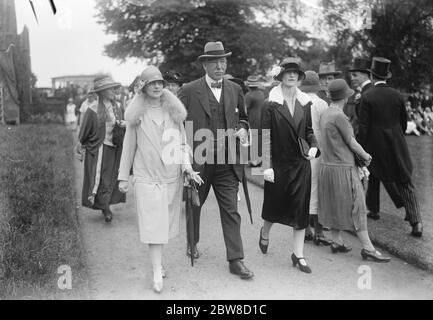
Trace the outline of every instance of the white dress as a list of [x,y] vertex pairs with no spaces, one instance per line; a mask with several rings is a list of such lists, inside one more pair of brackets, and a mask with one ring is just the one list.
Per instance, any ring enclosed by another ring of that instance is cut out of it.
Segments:
[[[328,108],[328,104],[323,100],[319,98],[316,94],[312,93],[308,93],[308,95],[311,99],[312,103],[311,110],[312,125],[315,136],[318,142],[319,147],[319,151],[321,147],[321,141],[320,118],[324,111]],[[309,215],[318,215],[318,180],[321,157],[311,160],[311,187],[310,210]]]

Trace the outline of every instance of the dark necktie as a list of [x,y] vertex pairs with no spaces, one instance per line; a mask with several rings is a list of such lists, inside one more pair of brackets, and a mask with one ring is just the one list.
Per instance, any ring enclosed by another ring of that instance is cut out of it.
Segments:
[[221,89],[222,87],[222,82],[212,82],[211,84],[211,88],[217,88]]

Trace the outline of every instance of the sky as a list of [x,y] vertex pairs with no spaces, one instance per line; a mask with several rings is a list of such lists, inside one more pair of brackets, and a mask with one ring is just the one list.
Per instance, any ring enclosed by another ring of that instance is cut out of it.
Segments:
[[18,30],[20,33],[25,24],[29,28],[32,71],[38,77],[37,87],[51,87],[51,78],[57,76],[83,74],[108,73],[112,75],[114,80],[128,86],[134,79],[146,66],[145,62],[139,62],[132,59],[124,63],[103,55],[104,45],[108,44],[114,39],[112,35],[104,34],[104,26],[97,23],[95,4],[95,0],[54,0],[58,11],[54,16],[48,0],[33,0],[38,17],[39,26],[36,22],[28,0],[15,0]]
[[[146,66],[145,62],[132,59],[122,63],[118,60],[112,59],[104,55],[104,45],[109,44],[115,36],[105,34],[103,25],[97,23],[96,15],[95,0],[54,0],[58,11],[55,16],[52,12],[48,0],[33,0],[40,24],[37,24],[28,0],[15,0],[16,8],[18,29],[20,33],[25,24],[29,28],[32,65],[32,71],[38,77],[37,87],[51,87],[51,78],[59,76],[83,74],[108,73],[117,81],[128,86],[133,80]],[[307,4],[315,6],[319,0],[301,0]]]

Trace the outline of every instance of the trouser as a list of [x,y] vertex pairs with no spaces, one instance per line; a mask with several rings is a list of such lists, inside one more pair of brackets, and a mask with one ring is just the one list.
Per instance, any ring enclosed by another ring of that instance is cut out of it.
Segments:
[[[386,190],[390,196],[394,204],[398,208],[405,207],[406,215],[406,220],[412,225],[422,221],[418,203],[415,192],[415,189],[411,181],[406,183],[392,182],[382,182]],[[380,180],[372,175],[370,175],[366,197],[366,202],[368,210],[376,213],[380,211]]]
[[200,207],[193,207],[193,213],[192,217],[187,215],[186,224],[187,222],[187,239],[190,239],[190,225],[192,222],[194,231],[192,237],[194,245],[198,243],[200,234],[199,230],[200,226],[200,222],[201,208],[206,200],[212,185],[218,203],[226,250],[227,260],[230,261],[236,259],[243,259],[244,255],[242,241],[240,233],[241,217],[238,211],[238,206],[237,195],[239,188],[239,182],[231,165],[225,164],[206,164],[202,177],[204,184],[198,187],[200,202]]

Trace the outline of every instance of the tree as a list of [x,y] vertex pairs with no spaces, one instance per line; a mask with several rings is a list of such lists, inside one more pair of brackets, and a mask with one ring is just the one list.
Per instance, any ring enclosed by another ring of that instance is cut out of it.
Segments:
[[[339,0],[322,0],[322,4],[326,12],[324,22],[328,27],[335,40],[330,52],[338,58],[341,65],[350,65],[348,58],[354,56],[384,56],[392,61],[391,70],[393,74],[392,82],[396,87],[406,90],[418,90],[425,84],[431,83],[433,79],[433,2],[429,0],[406,0],[402,1],[392,0],[365,0],[361,1],[351,0],[347,1]],[[353,30],[345,12],[357,10],[360,12],[364,5],[371,9],[371,28]]]
[[[173,69],[183,74],[188,81],[203,75],[202,67],[197,61],[197,57],[203,53],[204,44],[209,41],[222,40],[227,51],[234,52],[229,61],[228,72],[243,79],[254,73],[264,74],[274,64],[289,55],[303,56],[310,47],[319,48],[317,41],[305,33],[292,27],[282,19],[282,13],[300,14],[295,10],[299,5],[299,1],[267,0],[168,0],[155,2],[145,5],[136,5],[136,1],[126,0],[97,0],[99,22],[105,25],[106,32],[116,35],[117,39],[107,46],[105,50],[108,56],[122,60],[132,57],[149,60],[153,64],[158,65],[163,71]],[[256,13],[261,13],[263,21],[258,21]]]

